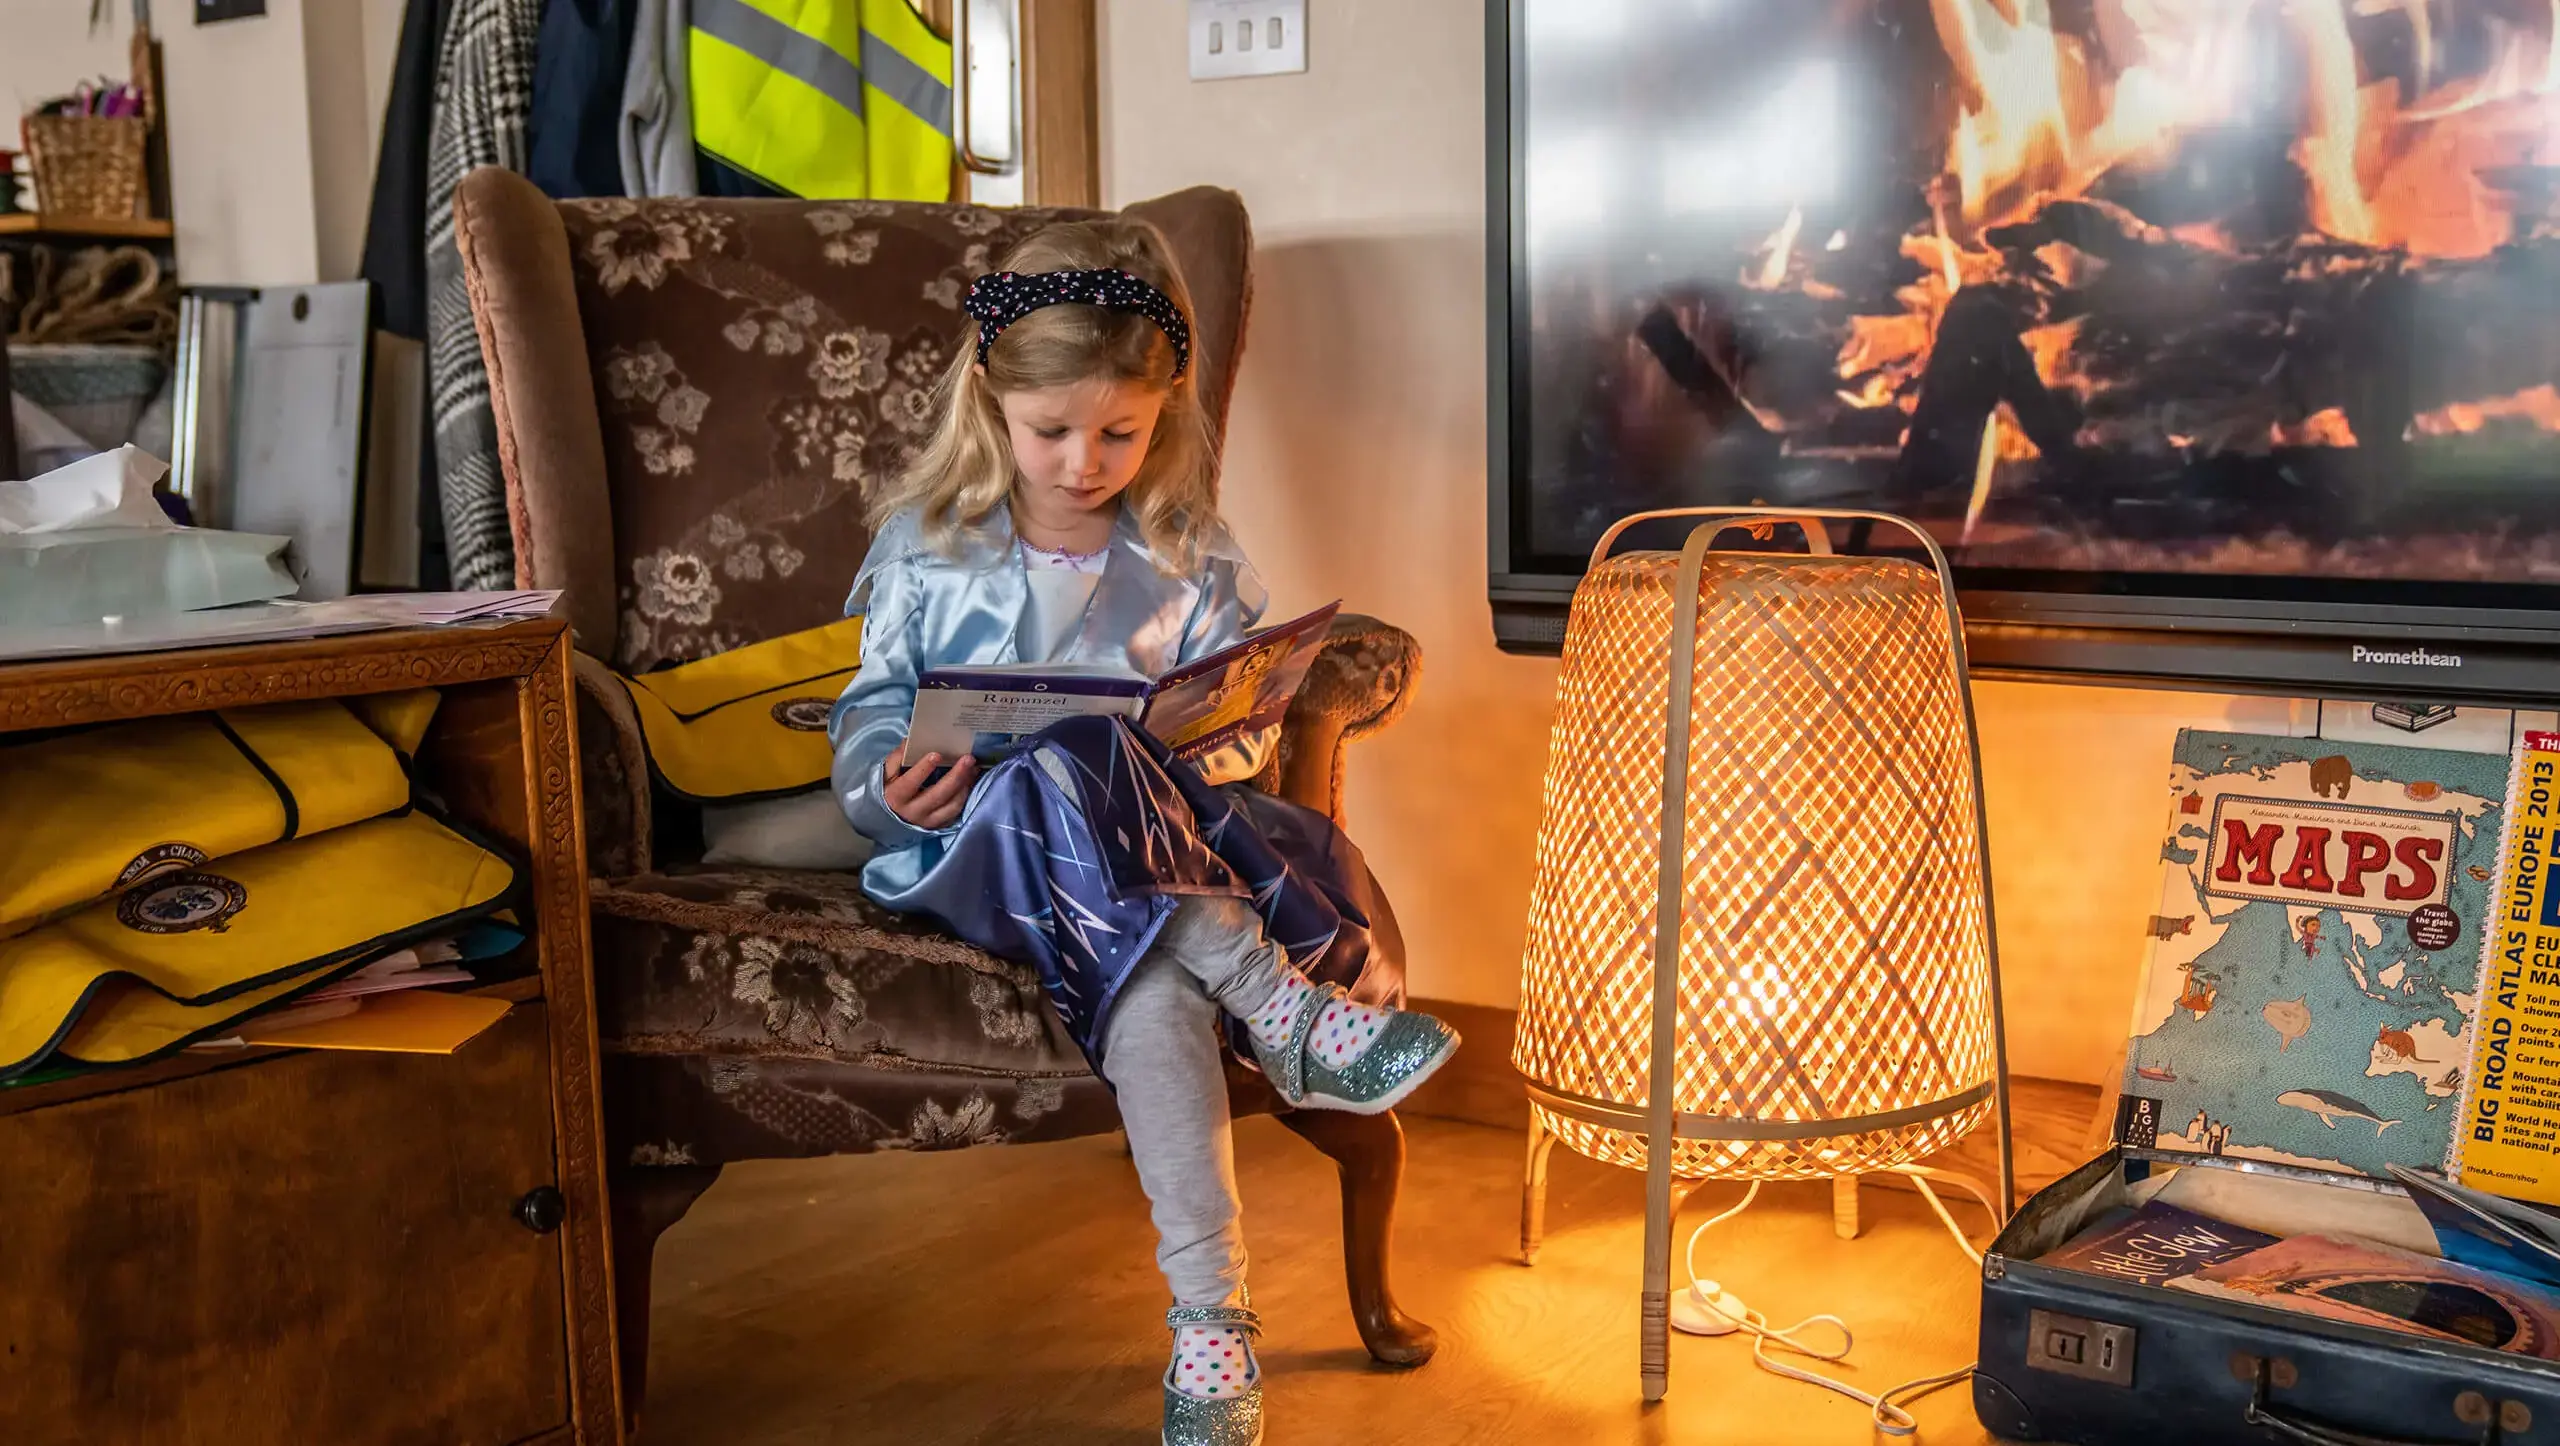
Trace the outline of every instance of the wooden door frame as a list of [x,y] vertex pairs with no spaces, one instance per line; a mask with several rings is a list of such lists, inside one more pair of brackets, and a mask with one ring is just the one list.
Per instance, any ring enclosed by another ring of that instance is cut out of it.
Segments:
[[[1098,49],[1096,0],[1015,0],[1019,7],[1022,90],[1024,198],[1028,205],[1093,208],[1101,205],[1098,152]],[[916,0],[922,13],[941,35],[951,36],[954,0]],[[967,195],[967,173],[954,158],[954,196]],[[955,56],[955,64],[966,64],[965,57]]]
[[1019,0],[1022,16],[1023,96],[1026,201],[1035,205],[1094,208],[1101,205],[1098,146],[1098,50],[1096,0]]

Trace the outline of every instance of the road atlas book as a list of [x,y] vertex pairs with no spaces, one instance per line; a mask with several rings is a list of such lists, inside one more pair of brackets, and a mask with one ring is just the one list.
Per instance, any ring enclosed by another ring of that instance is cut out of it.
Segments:
[[2481,957],[2482,999],[2458,1133],[2445,1170],[2465,1186],[2513,1198],[2560,1206],[2560,859],[2560,733],[2525,732],[2512,756],[2508,789],[2511,818],[2496,867],[2496,888]]
[[1134,719],[1180,758],[1192,761],[1247,734],[1278,724],[1328,634],[1339,603],[1334,602],[1152,679],[1127,671],[1054,662],[931,669],[921,674],[908,735],[910,753],[937,752],[951,759],[965,752],[990,760],[1002,757],[1026,737],[1066,717],[1109,713]]
[[2174,749],[2160,896],[2130,1038],[2117,1135],[2126,1146],[2237,1157],[2381,1178],[2392,1164],[2440,1169],[2460,1118],[2480,997],[2482,944],[2504,815],[2507,763],[2496,755],[2359,743],[2183,731]]

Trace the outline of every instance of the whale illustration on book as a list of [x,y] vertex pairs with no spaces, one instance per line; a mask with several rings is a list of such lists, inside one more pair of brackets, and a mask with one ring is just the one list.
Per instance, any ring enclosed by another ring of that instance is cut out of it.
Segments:
[[2287,1091],[2277,1096],[2276,1103],[2301,1109],[2318,1116],[2324,1125],[2334,1130],[2339,1118],[2375,1123],[2377,1135],[2399,1121],[2382,1118],[2362,1103],[2342,1094],[2325,1090],[2303,1089]]

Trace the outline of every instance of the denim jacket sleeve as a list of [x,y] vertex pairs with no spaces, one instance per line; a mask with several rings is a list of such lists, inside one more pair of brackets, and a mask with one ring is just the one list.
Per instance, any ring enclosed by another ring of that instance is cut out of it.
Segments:
[[914,558],[895,529],[877,540],[856,581],[846,607],[847,614],[864,616],[861,660],[855,676],[831,712],[829,733],[834,755],[831,786],[854,828],[884,850],[907,848],[953,831],[920,829],[895,814],[882,798],[883,763],[902,743],[913,709],[919,666],[917,654],[922,598]]
[[[1187,663],[1241,641],[1262,616],[1269,598],[1257,572],[1221,528],[1215,535],[1203,566],[1202,594],[1184,635],[1177,662]],[[1213,786],[1243,781],[1260,772],[1277,743],[1278,725],[1240,737],[1197,759],[1194,767]]]

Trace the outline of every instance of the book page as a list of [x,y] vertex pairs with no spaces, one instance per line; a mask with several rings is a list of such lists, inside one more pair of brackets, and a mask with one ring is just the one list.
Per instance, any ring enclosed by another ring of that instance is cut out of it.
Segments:
[[1147,684],[1134,676],[1091,672],[957,669],[929,671],[921,677],[908,733],[908,757],[915,758],[931,752],[953,760],[966,753],[990,760],[1002,757],[1027,736],[1066,718],[1096,714],[1135,717],[1144,703]]
[[1156,685],[1144,715],[1144,726],[1183,760],[1196,759],[1244,735],[1279,724],[1329,631],[1339,602],[1327,605],[1167,673]]

